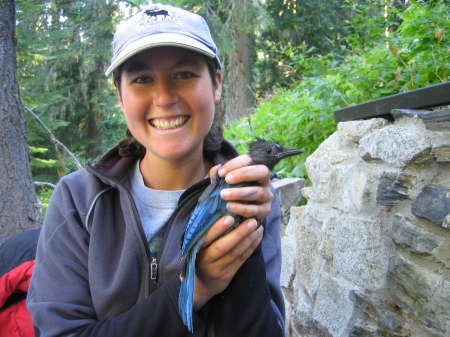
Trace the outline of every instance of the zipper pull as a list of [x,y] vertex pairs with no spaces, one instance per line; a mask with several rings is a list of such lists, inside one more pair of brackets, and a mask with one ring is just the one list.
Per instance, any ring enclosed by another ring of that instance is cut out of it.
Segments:
[[157,271],[158,265],[156,259],[157,258],[153,258],[150,264],[150,269],[151,273],[150,274],[152,280],[156,280],[157,278]]

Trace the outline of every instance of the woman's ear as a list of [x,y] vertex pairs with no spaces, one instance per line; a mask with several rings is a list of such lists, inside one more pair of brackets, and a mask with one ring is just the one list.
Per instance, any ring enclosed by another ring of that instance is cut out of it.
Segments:
[[120,85],[120,84],[116,82],[114,83],[118,99],[118,102],[122,110],[123,110],[123,101],[122,101]]
[[217,84],[215,87],[214,92],[214,98],[215,104],[216,104],[220,103],[222,90],[222,74],[221,70],[217,70],[216,76]]

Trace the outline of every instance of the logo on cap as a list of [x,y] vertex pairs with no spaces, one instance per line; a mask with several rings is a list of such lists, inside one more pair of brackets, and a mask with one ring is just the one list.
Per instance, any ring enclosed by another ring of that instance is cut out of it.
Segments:
[[166,10],[146,10],[144,13],[151,17],[157,17],[159,15],[164,15],[164,17],[165,17],[169,16],[169,12]]
[[174,11],[163,10],[156,6],[149,9],[143,12],[147,15],[147,18],[139,21],[138,25],[141,27],[148,25],[169,24],[173,24],[182,25],[179,19],[179,15],[176,15]]

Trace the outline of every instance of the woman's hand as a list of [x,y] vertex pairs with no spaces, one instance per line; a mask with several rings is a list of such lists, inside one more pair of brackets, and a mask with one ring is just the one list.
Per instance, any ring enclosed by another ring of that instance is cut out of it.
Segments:
[[[258,224],[270,213],[272,200],[274,196],[270,189],[270,173],[267,167],[263,165],[252,165],[252,158],[248,155],[241,155],[221,166],[213,167],[210,172],[210,177],[215,177],[217,170],[220,177],[224,177],[228,184],[236,184],[244,182],[257,182],[257,186],[244,187],[224,189],[221,194],[222,199],[229,201],[226,206],[230,212],[249,218],[225,235],[220,237],[235,224],[232,216],[226,216],[218,220],[208,231],[204,237],[202,247],[197,256],[196,273],[196,282],[194,294],[194,309],[198,310],[215,295],[225,290],[238,270],[247,259],[251,256],[262,240],[264,228]],[[252,204],[244,204],[238,201],[247,201]]]
[[264,227],[259,225],[255,219],[247,219],[227,234],[221,237],[220,236],[234,225],[234,219],[230,216],[225,216],[220,219],[209,229],[204,238],[202,247],[198,253],[196,262],[196,278],[194,294],[194,310],[198,310],[215,295],[225,290],[238,270],[247,259],[251,256],[262,240]]
[[[236,184],[246,182],[257,182],[257,186],[224,189],[221,193],[221,198],[227,201],[227,209],[231,212],[240,215],[246,218],[255,218],[261,221],[271,212],[271,206],[274,196],[270,189],[270,170],[264,165],[252,165],[252,158],[247,155],[241,155],[231,160],[222,166],[216,166],[211,169],[210,176],[214,177],[218,169],[219,177],[225,177],[226,182],[230,184]],[[251,204],[243,204],[238,201],[247,201]]]

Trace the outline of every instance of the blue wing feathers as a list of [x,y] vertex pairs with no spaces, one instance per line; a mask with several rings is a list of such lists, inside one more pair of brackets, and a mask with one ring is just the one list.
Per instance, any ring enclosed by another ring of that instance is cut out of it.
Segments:
[[213,223],[223,215],[217,213],[224,208],[224,202],[220,195],[220,191],[224,188],[228,188],[230,185],[226,183],[224,179],[216,177],[215,182],[207,187],[200,197],[196,207],[190,217],[189,221],[185,227],[181,245],[182,251],[182,255],[185,255],[186,251],[195,244],[199,237],[202,237],[206,231],[210,228]]
[[201,243],[194,247],[192,251],[187,255],[189,255],[187,261],[185,275],[182,282],[178,301],[179,310],[184,323],[188,328],[191,333],[193,332],[192,317],[195,282],[195,258],[201,244]]
[[186,262],[182,272],[183,280],[181,285],[178,303],[179,307],[179,311],[184,323],[188,328],[191,333],[193,332],[192,317],[195,283],[195,274],[196,256],[203,241],[203,237],[208,230],[218,219],[227,214],[233,215],[225,207],[226,202],[221,198],[220,193],[222,189],[232,187],[240,187],[246,184],[240,184],[231,186],[222,178],[216,177],[215,182],[208,186],[199,198],[197,205],[190,217],[185,227],[181,244],[181,255],[185,258]]

